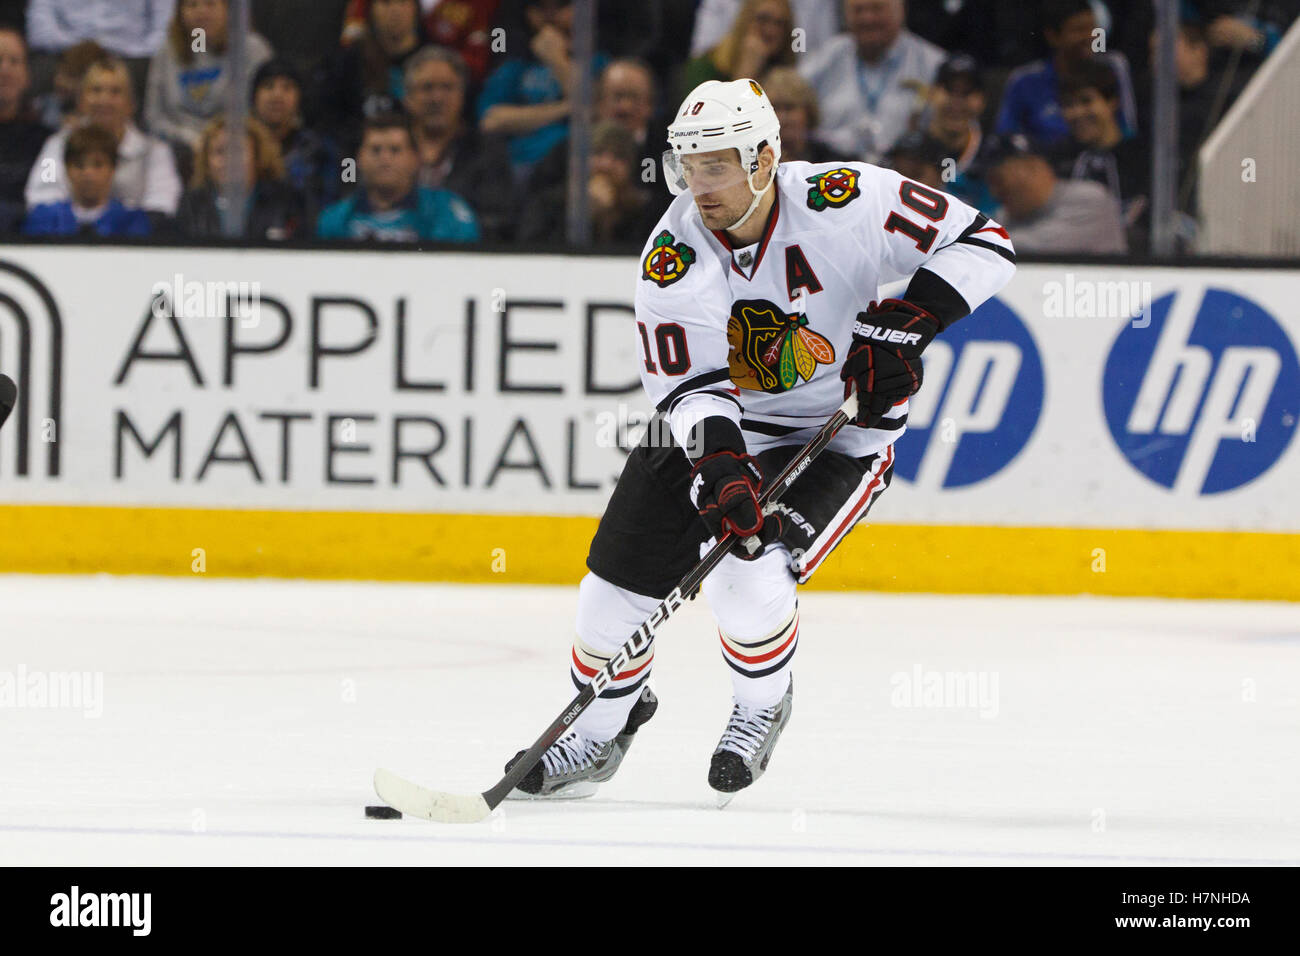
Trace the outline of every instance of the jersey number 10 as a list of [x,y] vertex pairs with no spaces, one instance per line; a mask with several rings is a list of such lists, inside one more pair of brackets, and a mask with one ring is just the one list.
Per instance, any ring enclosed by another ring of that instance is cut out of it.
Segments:
[[[910,181],[904,181],[900,187],[900,198],[906,207],[919,213],[932,222],[941,221],[946,215],[949,205],[947,197],[940,193]],[[933,225],[921,226],[897,212],[891,212],[884,225],[885,231],[902,233],[915,241],[918,249],[923,253],[928,253],[939,233]]]

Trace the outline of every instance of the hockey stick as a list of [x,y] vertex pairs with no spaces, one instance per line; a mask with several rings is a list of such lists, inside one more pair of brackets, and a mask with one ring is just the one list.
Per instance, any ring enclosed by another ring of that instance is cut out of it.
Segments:
[[[424,788],[381,768],[376,771],[374,781],[375,792],[390,806],[404,813],[437,822],[472,823],[485,819],[540,760],[543,754],[593,702],[630,660],[647,647],[656,631],[688,598],[738,541],[733,534],[723,536],[655,609],[651,615],[582,690],[565,710],[518,760],[497,784],[483,793],[468,795],[447,793]],[[760,495],[759,502],[765,513],[770,513],[781,496],[828,445],[840,429],[857,414],[857,396],[853,393]]]
[[4,374],[0,374],[0,428],[4,424],[15,406],[17,397],[17,388],[13,380]]

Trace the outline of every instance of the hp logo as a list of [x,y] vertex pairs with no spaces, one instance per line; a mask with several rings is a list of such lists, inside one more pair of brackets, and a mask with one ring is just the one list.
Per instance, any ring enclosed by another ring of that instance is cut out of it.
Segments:
[[927,488],[954,488],[978,483],[1006,467],[1026,445],[1038,421],[1045,392],[1041,358],[1028,329],[1009,308],[994,298],[934,340],[924,353],[924,385],[910,402],[906,432],[897,442],[896,474]]
[[1203,495],[1231,490],[1258,478],[1279,459],[1294,434],[1300,406],[1300,374],[1295,349],[1282,327],[1262,308],[1238,294],[1219,289],[1165,295],[1152,304],[1149,328],[1126,326],[1113,344],[1101,383],[1106,419],[1113,438],[1130,463],[1150,480],[1182,494]]

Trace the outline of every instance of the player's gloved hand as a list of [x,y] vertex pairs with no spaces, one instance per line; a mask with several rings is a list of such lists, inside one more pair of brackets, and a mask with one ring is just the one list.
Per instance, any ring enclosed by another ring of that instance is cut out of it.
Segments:
[[712,536],[719,538],[728,531],[743,540],[735,552],[741,559],[752,559],[761,554],[765,544],[779,536],[781,528],[780,514],[764,516],[757,502],[763,476],[757,461],[751,456],[728,451],[720,451],[699,460],[692,470],[691,499]]
[[920,355],[941,329],[939,321],[924,309],[899,299],[887,299],[858,314],[850,350],[841,369],[841,378],[846,382],[845,397],[856,386],[859,400],[856,424],[869,428],[892,407],[915,393],[923,382],[923,368]]

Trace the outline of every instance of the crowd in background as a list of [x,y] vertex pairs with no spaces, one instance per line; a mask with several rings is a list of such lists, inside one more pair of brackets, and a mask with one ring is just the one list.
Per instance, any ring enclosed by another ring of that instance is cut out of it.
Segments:
[[[253,32],[244,37],[249,116],[241,131],[228,128],[226,107],[232,76],[229,0],[0,0],[0,235],[204,238],[222,236],[227,160],[239,152],[247,197],[244,236],[251,240],[307,239],[561,244],[568,193],[568,127],[580,71],[572,54],[573,5],[565,0],[252,0]],[[764,85],[781,120],[783,161],[873,161],[958,196],[1006,224],[1025,253],[1112,253],[1146,250],[1150,213],[1153,12],[1149,0],[647,0],[635,3],[600,2],[591,71],[595,90],[586,188],[594,242],[638,249],[672,198],[659,181],[665,126],[684,93],[704,80],[755,77]],[[1176,45],[1178,233],[1185,244],[1195,235],[1195,151],[1300,12],[1300,0],[1182,0]]]

